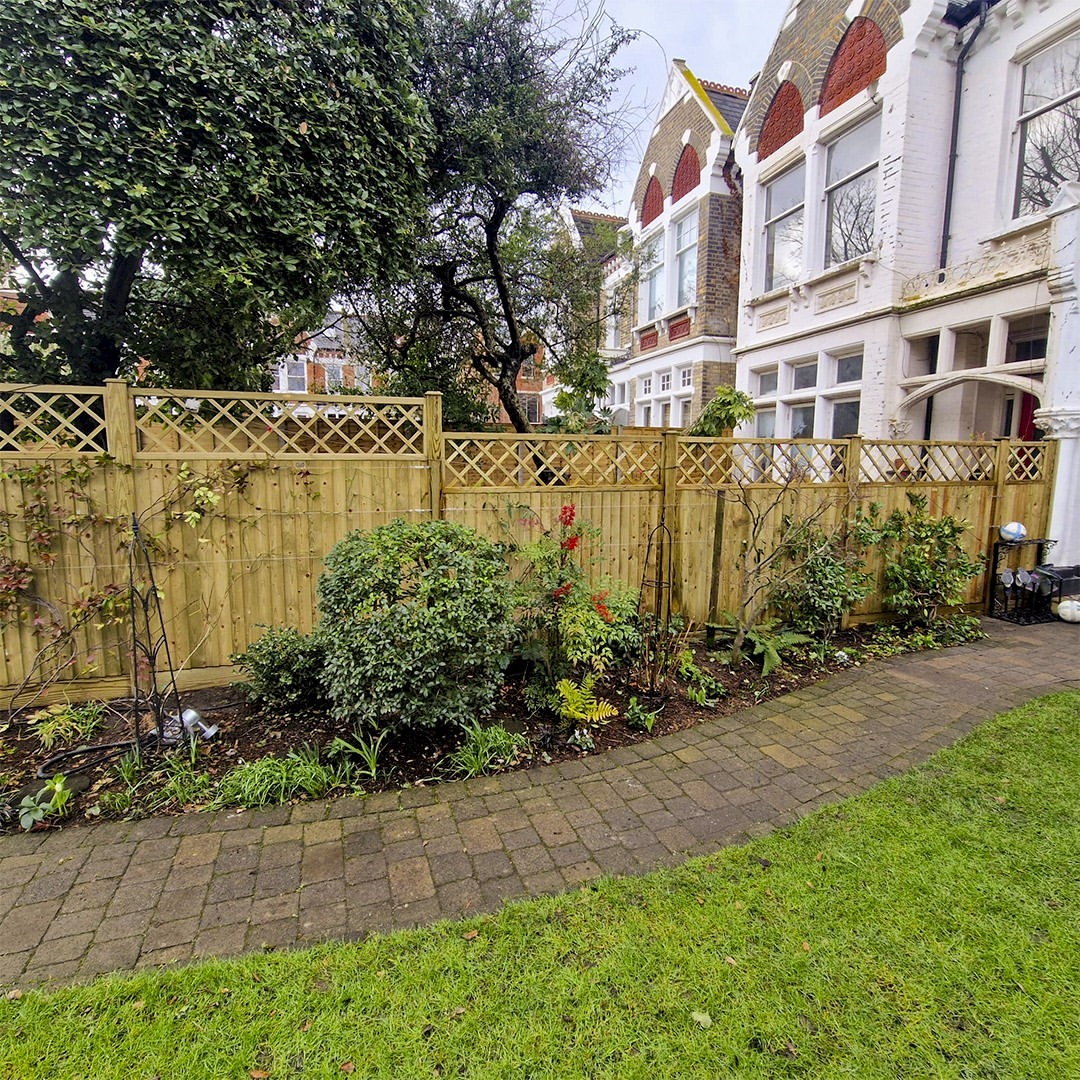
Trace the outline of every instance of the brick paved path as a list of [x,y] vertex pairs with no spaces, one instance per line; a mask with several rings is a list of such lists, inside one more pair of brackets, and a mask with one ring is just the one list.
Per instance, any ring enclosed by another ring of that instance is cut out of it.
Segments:
[[599,875],[642,872],[757,835],[910,767],[996,713],[1043,693],[1080,685],[1080,628],[1059,623],[1027,628],[987,621],[988,640],[972,646],[876,662],[740,713],[703,723],[693,729],[593,758],[466,782],[243,813],[203,814],[0,837],[0,987],[84,979],[101,972],[350,937],[495,909],[507,898],[562,890]]

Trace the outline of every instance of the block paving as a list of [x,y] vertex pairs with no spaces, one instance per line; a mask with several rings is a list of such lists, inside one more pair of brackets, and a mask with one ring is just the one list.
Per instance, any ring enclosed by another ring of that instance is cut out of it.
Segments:
[[1060,623],[1026,627],[986,621],[987,639],[969,646],[872,662],[734,715],[705,720],[691,729],[594,757],[469,781],[243,812],[205,813],[0,837],[0,988],[85,981],[101,973],[340,940],[497,910],[506,900],[567,890],[602,875],[640,874],[756,837],[911,767],[997,713],[1054,690],[1080,687],[1080,628]]

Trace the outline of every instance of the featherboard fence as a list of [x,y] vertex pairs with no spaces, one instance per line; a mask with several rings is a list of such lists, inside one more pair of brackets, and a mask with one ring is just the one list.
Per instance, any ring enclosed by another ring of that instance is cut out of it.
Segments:
[[[0,615],[3,619],[0,705],[125,694],[131,687],[129,629],[102,598],[127,595],[132,521],[151,551],[169,648],[181,689],[224,684],[236,678],[231,659],[272,624],[310,630],[317,616],[316,587],[325,554],[346,533],[392,521],[440,518],[469,526],[494,540],[523,542],[556,523],[561,506],[571,503],[599,532],[581,551],[593,571],[635,586],[657,574],[649,538],[662,523],[670,533],[671,600],[688,619],[700,624],[738,606],[740,565],[754,509],[776,502],[772,542],[782,516],[820,512],[823,525],[842,521],[858,505],[877,503],[885,514],[905,506],[908,491],[924,493],[934,514],[953,514],[970,522],[969,549],[987,550],[999,523],[1023,519],[1033,537],[1046,528],[1052,487],[1054,443],[833,440],[791,441],[690,438],[677,432],[589,435],[443,432],[439,394],[418,398],[258,394],[142,389],[112,380],[103,387],[0,386]],[[883,608],[878,591],[854,614],[874,619]],[[76,624],[58,649],[56,626]],[[976,581],[967,599],[977,603],[986,583]],[[3,573],[29,565],[31,578]]]

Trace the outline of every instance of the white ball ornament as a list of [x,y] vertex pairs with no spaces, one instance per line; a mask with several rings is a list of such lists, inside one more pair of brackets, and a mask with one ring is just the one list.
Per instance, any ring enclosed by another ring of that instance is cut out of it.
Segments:
[[1062,620],[1071,623],[1080,623],[1080,600],[1072,599],[1062,600],[1058,606],[1057,613]]
[[1021,522],[1013,521],[1005,524],[1000,527],[999,532],[1000,537],[1003,541],[1010,542],[1016,542],[1024,540],[1028,534],[1026,528]]

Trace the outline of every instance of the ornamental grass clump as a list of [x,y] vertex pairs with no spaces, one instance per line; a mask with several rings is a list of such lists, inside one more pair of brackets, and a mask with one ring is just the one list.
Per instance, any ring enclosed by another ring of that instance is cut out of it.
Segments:
[[322,617],[319,634],[325,650],[324,679],[336,717],[351,727],[398,731],[447,723],[466,726],[493,708],[503,677],[511,633],[512,594],[501,549],[469,528],[443,521],[412,523],[399,520],[373,530],[349,534],[331,550],[318,588]]

